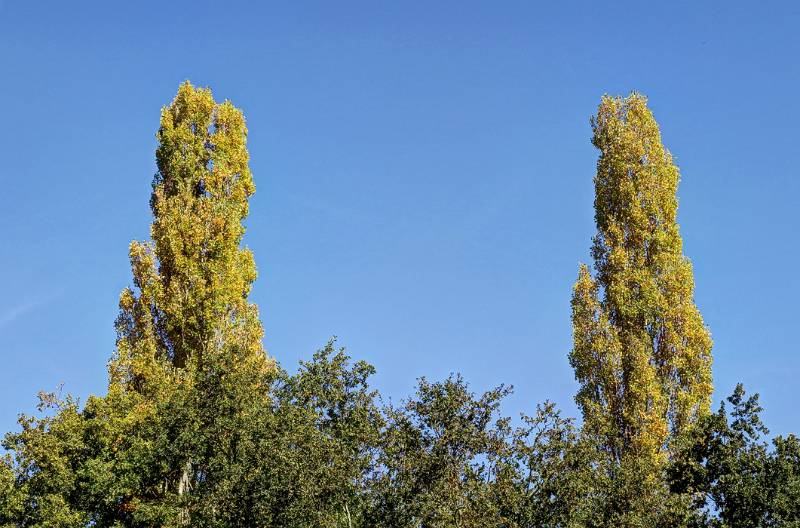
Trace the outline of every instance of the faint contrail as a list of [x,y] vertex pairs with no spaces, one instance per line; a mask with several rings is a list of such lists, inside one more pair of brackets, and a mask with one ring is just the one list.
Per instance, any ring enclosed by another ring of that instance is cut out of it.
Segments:
[[50,302],[60,295],[61,292],[44,297],[26,301],[9,310],[4,313],[0,314],[0,327],[5,326],[24,314],[35,309],[40,306]]

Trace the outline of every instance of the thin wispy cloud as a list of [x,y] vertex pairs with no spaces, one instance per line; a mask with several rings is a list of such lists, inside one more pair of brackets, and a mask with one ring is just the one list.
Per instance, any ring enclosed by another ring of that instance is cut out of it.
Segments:
[[0,312],[0,328],[8,325],[28,313],[33,311],[42,306],[48,304],[61,295],[61,291],[47,296],[30,299],[22,302],[10,308]]

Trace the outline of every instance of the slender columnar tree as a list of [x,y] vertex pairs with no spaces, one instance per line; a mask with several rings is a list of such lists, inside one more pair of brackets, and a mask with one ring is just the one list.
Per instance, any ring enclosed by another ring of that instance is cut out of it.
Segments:
[[253,253],[241,246],[249,199],[255,189],[249,168],[244,115],[229,102],[216,104],[209,89],[196,88],[187,82],[181,85],[173,102],[162,110],[156,155],[157,167],[150,203],[154,219],[151,228],[152,243],[131,243],[130,254],[134,286],[121,292],[117,350],[110,367],[109,402],[124,401],[128,409],[129,438],[138,439],[136,444],[163,452],[160,459],[138,458],[137,489],[131,492],[128,508],[156,523],[176,516],[181,524],[195,522],[194,515],[231,483],[231,462],[243,456],[245,428],[266,405],[268,378],[275,367],[262,348],[262,330],[257,308],[247,298],[256,275]]
[[246,300],[257,274],[252,253],[240,247],[244,230],[242,223],[248,212],[248,200],[255,190],[248,162],[246,143],[247,131],[242,113],[229,102],[216,104],[209,89],[199,89],[186,82],[180,88],[172,104],[162,110],[156,155],[158,167],[150,203],[154,219],[151,229],[152,243],[131,243],[130,254],[135,289],[124,289],[120,302],[121,311],[118,321],[118,355],[133,362],[135,367],[127,371],[129,382],[138,383],[150,360],[166,360],[176,368],[185,368],[189,362],[200,369],[209,355],[234,354],[238,361],[269,364],[261,345],[262,329],[256,306]]
[[597,230],[592,249],[594,274],[582,264],[572,297],[573,348],[569,358],[581,387],[576,397],[587,430],[596,435],[603,450],[618,464],[636,461],[638,479],[656,474],[668,456],[670,439],[708,412],[712,390],[710,335],[693,300],[694,284],[691,264],[684,255],[676,215],[679,172],[669,152],[662,145],[659,129],[643,95],[633,94],[626,98],[604,96],[592,121],[593,143],[600,152],[595,179],[595,217]]

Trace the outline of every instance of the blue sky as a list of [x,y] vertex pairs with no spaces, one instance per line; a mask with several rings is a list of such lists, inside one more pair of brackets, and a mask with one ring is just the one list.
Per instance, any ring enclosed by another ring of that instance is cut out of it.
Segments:
[[716,399],[729,394],[738,380],[762,394],[767,425],[776,433],[797,432],[800,360],[797,332],[799,199],[797,148],[800,143],[800,6],[791,2],[344,2],[31,2],[0,0],[0,96],[3,106],[0,212],[0,431],[10,430],[19,412],[33,410],[36,391],[58,386],[81,397],[105,391],[105,364],[114,347],[113,323],[119,291],[131,282],[126,255],[129,241],[148,237],[148,205],[159,111],[184,79],[212,87],[217,99],[230,99],[246,113],[257,194],[252,198],[246,243],[254,251],[260,274],[251,299],[260,305],[269,352],[290,370],[335,334],[352,355],[377,366],[376,385],[393,400],[410,394],[418,376],[439,378],[460,370],[478,391],[502,382],[517,388],[503,410],[512,416],[550,398],[574,415],[575,382],[566,357],[570,347],[569,299],[579,262],[586,261],[593,231],[592,182],[595,160],[588,121],[603,93],[645,92],[682,172],[679,216],[686,253],[694,262],[697,302],[714,337]]

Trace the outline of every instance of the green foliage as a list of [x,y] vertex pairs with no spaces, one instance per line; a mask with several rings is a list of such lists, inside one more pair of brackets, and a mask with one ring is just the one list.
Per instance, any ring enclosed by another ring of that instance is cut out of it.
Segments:
[[564,419],[551,402],[538,406],[535,416],[523,416],[523,425],[515,430],[497,468],[498,498],[506,525],[516,527],[568,527],[587,526],[593,515],[593,502],[600,485],[593,467],[595,451],[593,446],[583,438],[571,419]]
[[724,401],[717,412],[704,418],[683,441],[668,471],[673,492],[693,494],[695,501],[698,526],[725,528],[791,527],[800,525],[800,443],[795,435],[773,438],[771,450],[765,439],[768,431],[760,420],[760,407],[757,394],[747,397],[740,383],[727,401],[731,408],[730,414]]
[[216,423],[217,430],[211,432],[212,441],[204,458],[203,477],[187,496],[192,526],[284,526],[301,527],[324,526],[347,526],[346,519],[359,519],[364,509],[364,483],[373,464],[373,452],[382,418],[367,383],[373,369],[364,363],[350,364],[349,358],[331,342],[293,376],[281,371],[276,372],[269,389],[270,398],[268,405],[253,405],[247,414],[239,417],[211,405],[208,410],[226,417]]
[[445,381],[436,383],[420,380],[416,396],[397,408],[391,406],[386,409],[387,423],[378,460],[380,467],[372,482],[375,504],[369,520],[369,526],[404,527],[475,527],[499,525],[501,521],[492,484],[493,466],[507,447],[505,440],[509,429],[508,420],[497,416],[500,401],[509,391],[501,386],[476,399],[460,376],[452,376]]
[[38,410],[46,414],[41,418],[24,415],[19,418],[20,432],[7,435],[2,446],[15,454],[15,461],[7,457],[2,466],[1,485],[5,493],[0,501],[0,526],[12,526],[18,525],[42,527],[79,526],[85,523],[86,515],[81,507],[80,464],[84,455],[84,446],[82,441],[84,425],[76,401],[70,398],[62,399],[51,393],[40,393]]

